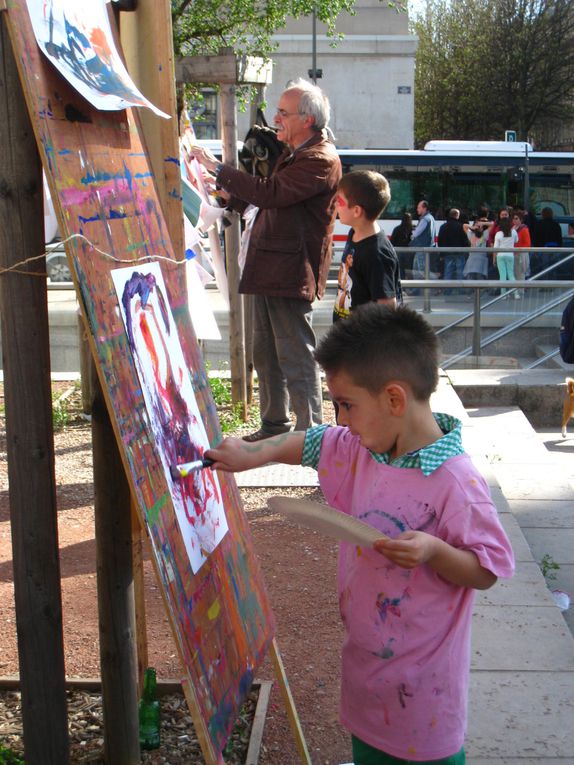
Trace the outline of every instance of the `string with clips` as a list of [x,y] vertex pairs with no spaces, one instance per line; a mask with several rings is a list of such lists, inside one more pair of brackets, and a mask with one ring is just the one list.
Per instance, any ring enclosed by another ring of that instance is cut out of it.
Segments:
[[[177,260],[159,255],[152,256],[147,255],[140,258],[130,259],[122,259],[102,250],[96,246],[86,237],[82,234],[72,234],[65,239],[58,243],[63,245],[75,239],[80,239],[85,241],[94,251],[111,260],[117,263],[122,264],[132,265],[145,262],[165,261],[172,265],[181,266],[187,263],[187,259]],[[21,270],[23,266],[41,259],[52,253],[51,250],[18,262],[6,268],[0,269],[0,275],[11,272],[30,276],[47,277],[46,271],[42,272],[34,272],[26,270]]]

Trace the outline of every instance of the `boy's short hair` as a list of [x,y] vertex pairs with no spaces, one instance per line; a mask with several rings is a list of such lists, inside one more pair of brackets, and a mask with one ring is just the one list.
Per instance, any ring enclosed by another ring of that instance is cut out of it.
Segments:
[[421,314],[403,305],[393,307],[369,302],[353,311],[349,317],[334,323],[320,341],[314,355],[315,359],[328,375],[344,371],[355,384],[377,395],[389,381],[400,381],[408,384],[416,400],[428,400],[438,384],[439,342],[434,330]]
[[350,206],[357,205],[363,208],[367,220],[376,220],[386,208],[391,198],[390,185],[386,178],[378,172],[367,170],[351,171],[344,175],[339,184],[339,191],[344,193]]

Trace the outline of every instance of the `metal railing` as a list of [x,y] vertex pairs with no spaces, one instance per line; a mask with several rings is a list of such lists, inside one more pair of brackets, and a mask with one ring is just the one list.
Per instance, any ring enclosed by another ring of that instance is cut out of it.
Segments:
[[[551,311],[560,307],[574,295],[574,280],[553,279],[552,275],[560,268],[574,260],[574,252],[569,248],[539,248],[531,247],[525,250],[529,253],[557,254],[564,256],[526,280],[503,281],[499,280],[449,280],[430,278],[430,256],[439,253],[452,254],[484,252],[488,254],[512,251],[516,253],[525,253],[524,248],[439,248],[417,248],[417,252],[425,252],[425,280],[403,279],[403,286],[406,290],[423,288],[423,312],[431,313],[432,309],[431,295],[433,291],[457,290],[472,291],[473,308],[437,330],[438,336],[472,319],[472,344],[463,350],[451,356],[441,364],[445,368],[449,368],[464,358],[471,355],[479,357],[483,349]],[[559,290],[560,294],[551,296],[546,300],[534,304],[521,306],[520,315],[502,327],[485,337],[482,336],[481,313],[514,296],[528,295],[531,290]],[[526,368],[534,368],[558,355],[558,347],[530,364]],[[483,292],[491,293],[493,291],[505,290],[505,294],[500,294],[484,301]],[[404,252],[411,254],[414,248],[397,248],[397,253]]]

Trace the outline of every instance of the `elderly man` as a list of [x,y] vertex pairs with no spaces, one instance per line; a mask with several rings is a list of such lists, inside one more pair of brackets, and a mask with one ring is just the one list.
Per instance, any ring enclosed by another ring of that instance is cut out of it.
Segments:
[[303,80],[296,80],[282,93],[274,120],[279,138],[286,146],[269,178],[256,177],[222,164],[205,149],[193,147],[194,156],[209,170],[215,173],[217,186],[222,189],[231,207],[240,210],[250,203],[259,209],[251,230],[244,268],[239,286],[239,292],[254,295],[254,366],[258,373],[261,417],[260,429],[244,438],[252,443],[290,430],[289,401],[296,417],[295,429],[303,430],[322,422],[322,396],[318,369],[313,357],[316,340],[311,324],[312,300],[323,295],[332,255],[332,234],[335,215],[335,194],[341,175],[341,166],[336,150],[327,133],[330,110],[328,99],[319,88]]

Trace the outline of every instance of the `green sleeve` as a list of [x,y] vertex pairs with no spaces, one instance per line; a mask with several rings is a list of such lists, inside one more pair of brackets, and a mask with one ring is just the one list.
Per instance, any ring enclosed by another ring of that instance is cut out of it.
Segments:
[[316,469],[318,466],[322,442],[323,436],[329,425],[319,425],[306,430],[301,463],[302,465],[312,467]]

